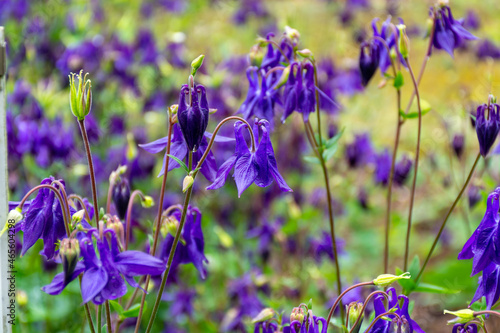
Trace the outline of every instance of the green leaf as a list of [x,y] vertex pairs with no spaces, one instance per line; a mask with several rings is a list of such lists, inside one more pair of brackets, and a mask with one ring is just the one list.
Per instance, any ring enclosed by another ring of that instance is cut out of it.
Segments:
[[[412,104],[411,110],[412,111],[406,114],[403,112],[402,114],[400,110],[400,113],[404,119],[411,119],[418,118],[419,113],[418,112],[418,106],[415,98]],[[422,113],[422,117],[429,112],[432,108],[430,104],[426,101],[422,99],[420,99],[420,104]]]
[[[139,317],[138,316],[139,312],[142,304],[138,303],[132,306],[127,310],[123,312],[120,316],[123,318]],[[147,307],[147,302],[145,302],[144,305],[143,312],[145,312]]]
[[342,128],[342,130],[334,136],[328,140],[327,140],[325,144],[325,148],[322,155],[324,160],[327,161],[333,157],[336,152],[338,148],[338,143],[344,132],[345,128]]
[[434,293],[441,294],[454,294],[459,292],[458,290],[454,290],[447,288],[427,283],[420,282],[419,285],[413,290],[416,292]]
[[308,303],[307,306],[308,306],[308,310],[312,310],[313,304],[312,298],[311,298]]
[[[415,288],[416,286],[414,279],[413,281],[414,276],[412,275],[413,276],[409,279],[402,279],[397,281],[400,286],[402,287],[405,292],[405,294],[411,293]],[[404,273],[401,269],[396,267],[395,271],[396,273],[396,275],[400,275]]]
[[318,164],[320,163],[319,159],[315,156],[304,156],[304,160],[307,162],[311,163]]
[[470,116],[475,122],[476,120],[476,116],[472,114],[470,114]]
[[400,89],[404,84],[404,78],[401,72],[402,71],[398,71],[395,78],[394,79],[393,85],[396,89]]
[[184,169],[186,173],[190,173],[189,172],[187,165],[182,161],[176,157],[170,154],[168,154],[166,155],[173,159]]
[[120,315],[122,315],[124,313],[124,309],[123,308],[118,302],[111,300],[109,300],[109,302],[114,311],[115,311]]

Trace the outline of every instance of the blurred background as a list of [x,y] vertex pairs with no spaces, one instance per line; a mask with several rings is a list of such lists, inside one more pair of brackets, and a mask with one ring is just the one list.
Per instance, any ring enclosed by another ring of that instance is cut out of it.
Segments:
[[[217,109],[208,126],[210,133],[222,118],[236,113],[246,95],[248,87],[245,71],[250,64],[248,55],[258,36],[264,37],[270,32],[279,38],[287,25],[300,31],[300,47],[312,50],[319,64],[320,89],[339,104],[321,111],[329,137],[344,129],[338,152],[329,163],[343,285],[370,280],[382,273],[386,186],[375,181],[377,162],[365,159],[358,146],[368,147],[376,157],[392,150],[397,120],[396,93],[378,72],[367,88],[362,88],[358,66],[361,42],[372,35],[371,19],[403,18],[410,38],[410,62],[417,73],[427,50],[428,13],[433,1],[364,0],[242,1],[112,0],[107,1],[5,0],[0,2],[0,25],[5,27],[8,57],[7,102],[9,191],[11,201],[19,201],[28,190],[50,175],[64,179],[69,192],[91,197],[85,153],[78,126],[68,104],[68,74],[83,69],[92,78],[93,108],[86,120],[96,168],[100,201],[105,203],[109,174],[120,165],[127,165],[127,177],[133,189],[139,189],[158,200],[161,178],[157,178],[163,159],[162,154],[152,155],[137,146],[167,136],[167,106],[177,103],[180,86],[187,82],[191,60],[203,53],[206,60],[195,79],[207,87],[209,106]],[[278,116],[272,137],[279,170],[295,192],[282,195],[276,185],[263,189],[252,185],[239,199],[232,179],[219,191],[206,191],[207,180],[196,182],[192,204],[201,210],[208,275],[203,280],[193,265],[182,265],[168,285],[154,332],[252,332],[251,318],[265,307],[273,307],[287,318],[293,307],[312,298],[315,314],[323,317],[337,295],[323,179],[316,164],[309,163],[303,158],[312,154],[305,139],[300,117],[295,115],[281,125]],[[477,1],[449,1],[455,18],[464,18],[464,26],[479,38],[456,52],[454,59],[442,51],[434,50],[420,85],[420,94],[431,110],[423,119],[423,136],[410,254],[424,259],[446,212],[461,187],[479,149],[469,113],[479,104],[487,102],[488,93],[499,94],[500,4],[494,0]],[[437,286],[432,294],[413,293],[413,317],[426,332],[451,332],[441,311],[464,307],[469,303],[477,287],[477,276],[470,277],[471,261],[457,261],[456,256],[484,215],[487,195],[500,183],[500,157],[493,154],[485,164],[482,160],[468,193],[456,208],[422,281]],[[40,241],[35,250],[16,260],[18,320],[15,332],[78,332],[84,320],[78,284],[73,282],[60,296],[51,296],[39,291],[61,269],[36,253],[43,247]],[[391,272],[402,266],[412,171],[402,165],[401,183],[394,187],[390,261]],[[136,204],[133,211],[133,249],[146,250],[156,209],[145,209]],[[403,128],[398,161],[414,161],[417,121],[408,121]],[[182,172],[177,169],[169,174],[164,208],[182,202]],[[215,145],[214,152],[218,166],[232,153],[232,145]],[[403,105],[407,103],[413,90],[409,75],[404,72]],[[124,332],[133,331],[134,321],[129,318],[122,326]],[[153,305],[155,291],[147,299]],[[225,134],[231,136],[231,125]]]

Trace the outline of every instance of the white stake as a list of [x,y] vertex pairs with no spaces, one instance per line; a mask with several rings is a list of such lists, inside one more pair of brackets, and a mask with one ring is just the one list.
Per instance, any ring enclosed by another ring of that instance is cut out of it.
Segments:
[[[7,221],[8,207],[8,186],[7,163],[8,159],[7,150],[6,117],[5,69],[6,67],[5,41],[4,34],[4,28],[0,26],[0,225],[0,230]],[[11,304],[9,296],[10,282],[7,278],[11,275],[7,272],[10,271],[8,257],[8,232],[6,232],[0,239],[0,287],[1,299],[0,306],[1,322],[0,331],[6,333],[12,333],[12,326],[9,324],[11,311],[8,308]],[[11,299],[15,300],[15,296]]]

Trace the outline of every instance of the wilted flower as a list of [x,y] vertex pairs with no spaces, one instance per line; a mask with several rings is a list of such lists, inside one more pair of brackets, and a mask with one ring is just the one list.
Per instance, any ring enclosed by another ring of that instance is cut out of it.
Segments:
[[[273,148],[269,136],[269,122],[265,120],[259,120],[255,122],[253,130],[256,142],[255,150],[250,150],[243,136],[242,129],[248,126],[244,123],[240,122],[235,123],[236,152],[220,167],[215,180],[207,189],[211,190],[220,188],[224,185],[231,170],[234,166],[234,177],[238,191],[238,197],[253,183],[260,187],[267,187],[275,180],[282,191],[287,192],[292,191],[280,174],[278,170]],[[262,133],[261,137],[259,142],[259,133]]]

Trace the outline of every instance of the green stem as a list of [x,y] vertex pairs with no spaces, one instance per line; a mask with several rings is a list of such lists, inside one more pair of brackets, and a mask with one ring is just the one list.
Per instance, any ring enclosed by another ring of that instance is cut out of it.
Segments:
[[143,201],[145,198],[143,194],[140,190],[134,190],[131,195],[129,201],[127,209],[126,224],[126,233],[125,246],[125,250],[128,250],[128,246],[131,232],[131,218],[133,203],[134,200],[138,195]]
[[[90,146],[85,125],[85,121],[84,119],[78,120],[84,144],[87,157],[91,182],[94,210],[96,225],[98,228],[99,210],[95,175],[93,163]],[[89,220],[89,224],[91,223]]]
[[415,195],[416,187],[416,183],[419,163],[420,149],[421,138],[422,122],[422,115],[421,104],[418,86],[410,64],[408,56],[405,60],[407,62],[408,68],[414,87],[414,91],[417,98],[418,116],[418,129],[416,150],[414,171],[409,210],[407,230],[405,247],[404,266],[404,271],[407,271],[408,264],[409,250],[410,237],[411,231],[412,219]]
[[112,333],[112,327],[111,314],[109,302],[107,299],[105,302],[106,317],[107,321],[107,331],[108,333]]
[[102,304],[98,306],[97,315],[97,327],[98,333],[101,333],[102,323]]
[[452,205],[448,211],[446,216],[442,223],[442,224],[429,252],[422,267],[419,272],[416,278],[416,283],[417,285],[430,259],[442,233],[449,218],[452,212],[458,203],[463,194],[468,186],[472,178],[477,165],[482,154],[478,153],[478,154],[468,176],[461,190]]

